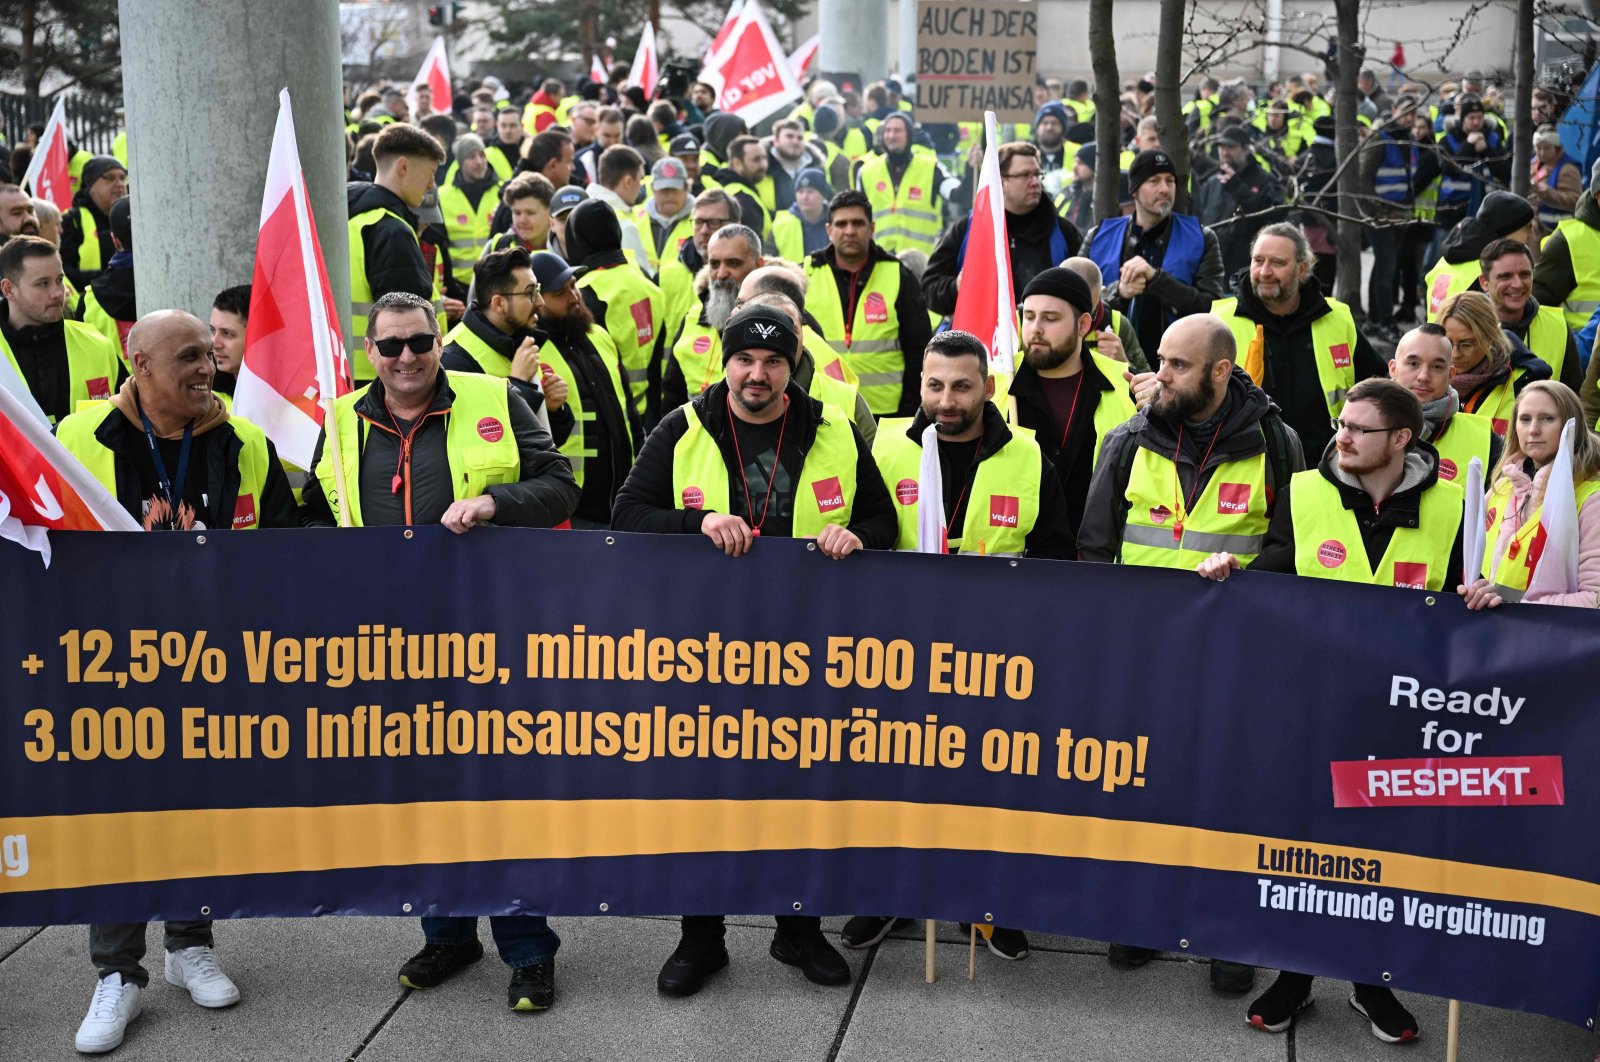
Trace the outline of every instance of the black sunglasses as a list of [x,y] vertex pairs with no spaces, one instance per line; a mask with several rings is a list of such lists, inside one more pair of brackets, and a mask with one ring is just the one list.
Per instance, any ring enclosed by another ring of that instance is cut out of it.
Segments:
[[416,334],[406,337],[395,337],[373,340],[373,345],[380,355],[387,358],[398,358],[407,346],[414,354],[425,354],[433,349],[436,339],[433,332]]

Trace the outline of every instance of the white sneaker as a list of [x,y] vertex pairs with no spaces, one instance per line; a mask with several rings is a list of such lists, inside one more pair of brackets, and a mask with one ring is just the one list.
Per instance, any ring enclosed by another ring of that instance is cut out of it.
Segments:
[[82,1053],[101,1053],[109,1051],[122,1043],[127,1025],[140,1013],[142,1004],[140,986],[123,982],[121,974],[113,973],[99,980],[87,1014],[77,1030],[75,1041],[76,1050]]
[[204,946],[194,946],[174,952],[167,952],[165,958],[165,977],[170,984],[187,989],[195,1003],[205,1008],[223,1008],[237,1003],[241,997],[238,988],[217,966],[213,950]]

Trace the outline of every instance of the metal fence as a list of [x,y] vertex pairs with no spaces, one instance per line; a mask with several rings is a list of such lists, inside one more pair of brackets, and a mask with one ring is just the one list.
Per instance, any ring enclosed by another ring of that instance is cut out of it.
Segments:
[[[122,128],[122,120],[114,113],[122,104],[121,98],[96,93],[76,92],[66,95],[66,121],[71,140],[80,147],[97,154],[109,154],[115,137]],[[0,92],[0,128],[9,144],[14,146],[25,141],[28,124],[46,122],[55,104],[55,98],[39,99],[32,104],[22,95]]]

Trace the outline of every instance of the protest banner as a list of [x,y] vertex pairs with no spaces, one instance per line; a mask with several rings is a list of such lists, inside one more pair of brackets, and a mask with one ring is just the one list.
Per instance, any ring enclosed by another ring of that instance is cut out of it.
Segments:
[[917,12],[917,117],[922,122],[954,122],[978,120],[985,111],[994,111],[1000,122],[1032,122],[1036,110],[1033,100],[1036,66],[1038,5],[1030,0],[919,0]]

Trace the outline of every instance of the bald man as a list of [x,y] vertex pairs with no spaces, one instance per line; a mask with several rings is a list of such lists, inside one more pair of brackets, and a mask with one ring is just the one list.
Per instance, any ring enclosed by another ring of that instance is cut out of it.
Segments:
[[1089,331],[1084,335],[1084,343],[1089,351],[1127,364],[1134,373],[1149,372],[1149,364],[1130,319],[1105,305],[1102,299],[1102,276],[1100,268],[1090,259],[1076,255],[1062,262],[1061,266],[1075,272],[1088,283],[1094,304]]

